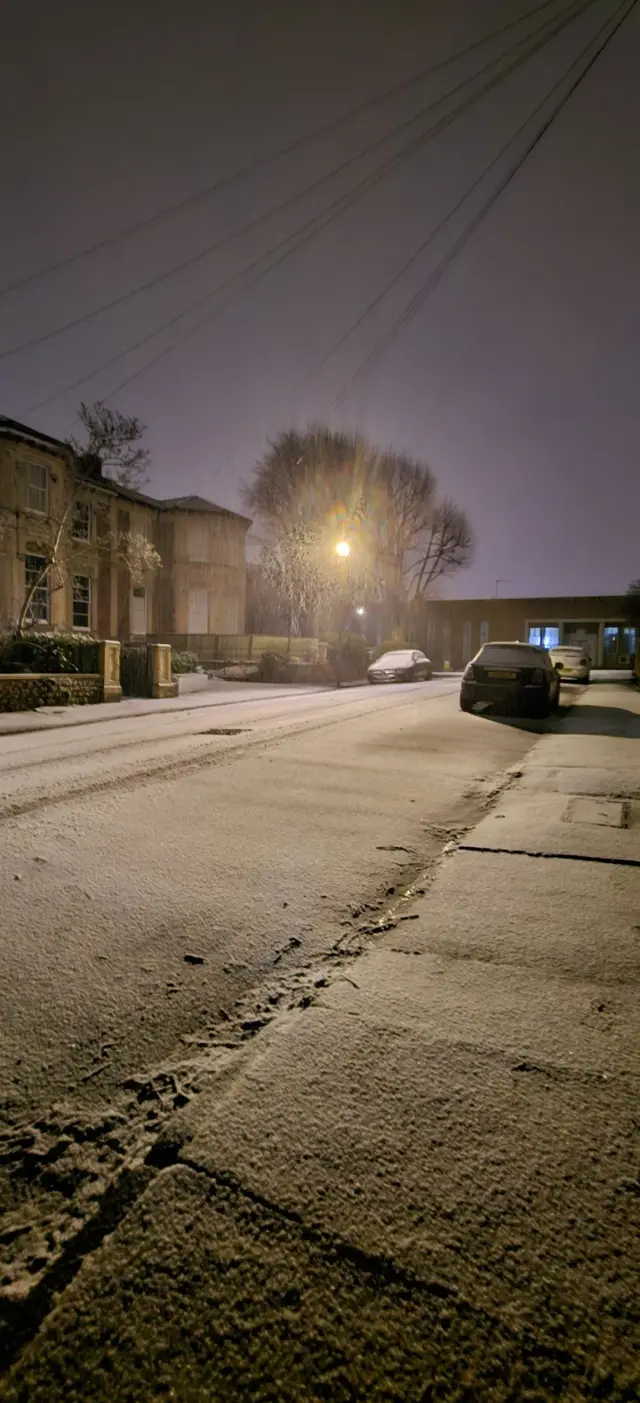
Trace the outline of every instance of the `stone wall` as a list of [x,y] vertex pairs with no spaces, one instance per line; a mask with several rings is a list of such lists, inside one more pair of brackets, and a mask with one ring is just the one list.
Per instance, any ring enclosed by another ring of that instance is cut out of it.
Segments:
[[42,706],[56,706],[94,704],[103,701],[103,679],[101,674],[1,674],[0,679],[0,712],[16,712],[32,710]]

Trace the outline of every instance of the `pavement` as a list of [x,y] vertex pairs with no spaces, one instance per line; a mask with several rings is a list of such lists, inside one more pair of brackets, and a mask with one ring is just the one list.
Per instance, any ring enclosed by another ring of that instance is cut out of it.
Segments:
[[[246,1400],[383,1400],[387,1403],[540,1403],[599,1399],[627,1403],[640,1397],[638,1283],[638,1112],[640,1084],[640,697],[628,687],[594,687],[578,695],[564,719],[544,733],[475,716],[456,716],[448,765],[467,737],[486,747],[492,733],[513,737],[513,759],[470,826],[450,824],[437,858],[390,884],[383,910],[360,909],[341,946],[300,955],[296,1001],[271,1005],[267,980],[262,1014],[243,1038],[231,1017],[226,1037],[198,1047],[136,1086],[141,1114],[159,1104],[163,1076],[172,1078],[173,1107],[156,1136],[149,1127],[98,1200],[95,1215],[43,1278],[23,1311],[15,1298],[14,1361],[0,1389],[2,1403]],[[409,764],[429,782],[437,754],[422,731],[426,770],[408,746]],[[46,1123],[29,1160],[46,1151]]]
[[[0,712],[0,737],[116,721],[126,721],[136,717],[157,717],[192,712],[219,705],[250,703],[277,696],[292,698],[330,692],[337,689],[325,685],[303,686],[255,683],[213,677],[208,679],[205,687],[174,698],[160,699],[124,697],[120,702],[102,703],[88,706],[42,707],[29,711],[6,713]],[[433,674],[435,681],[458,679],[460,674],[449,671]],[[366,679],[341,684],[341,691],[365,687]]]
[[241,685],[212,678],[206,690],[166,699],[124,697],[120,702],[100,703],[90,706],[44,707],[31,711],[0,714],[0,736],[97,724],[112,721],[126,721],[134,717],[150,717],[202,710],[217,705],[226,705],[232,699],[238,703],[262,699],[266,696],[293,696],[309,694],[327,689],[315,687],[296,688],[282,685],[245,683]]

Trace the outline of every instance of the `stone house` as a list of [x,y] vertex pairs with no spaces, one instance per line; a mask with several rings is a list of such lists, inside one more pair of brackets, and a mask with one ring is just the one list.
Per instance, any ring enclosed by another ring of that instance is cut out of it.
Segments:
[[[51,543],[59,535],[58,563],[49,570],[36,589],[30,607],[30,620],[35,627],[91,631],[99,636],[127,640],[150,638],[176,643],[193,634],[241,633],[244,629],[245,591],[245,540],[250,520],[195,495],[163,500],[124,488],[102,474],[99,462],[79,463],[65,443],[0,415],[0,628],[15,625],[28,589],[50,557]],[[154,551],[160,556],[161,568],[153,568]]]

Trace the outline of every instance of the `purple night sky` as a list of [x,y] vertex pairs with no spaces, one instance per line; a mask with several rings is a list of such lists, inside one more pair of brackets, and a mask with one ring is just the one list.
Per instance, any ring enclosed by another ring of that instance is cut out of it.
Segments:
[[[315,238],[143,371],[191,323],[187,319],[69,393],[65,388],[126,349],[243,268],[342,194],[392,148],[365,160],[311,196],[163,282],[78,327],[0,363],[0,411],[62,437],[71,430],[79,399],[108,398],[129,375],[135,378],[109,402],[145,420],[154,463],[149,490],[158,495],[194,491],[232,507],[268,436],[315,419],[355,429],[430,461],[442,486],[466,507],[479,537],[475,565],[448,586],[458,596],[493,594],[499,576],[503,595],[621,592],[640,571],[640,472],[638,464],[640,187],[637,146],[640,123],[640,4],[421,309],[335,410],[336,396],[454,241],[528,137],[523,136],[483,188],[317,375],[303,380],[355,321],[603,25],[621,9],[615,0],[594,0],[565,32]],[[4,8],[0,82],[0,154],[3,179],[0,286],[60,260],[268,154],[532,8],[536,0],[240,0],[231,5],[202,0],[56,0],[9,0]],[[44,334],[147,281],[257,217],[459,83],[570,2],[559,0],[526,25],[303,149],[101,251],[0,297],[0,351]]]

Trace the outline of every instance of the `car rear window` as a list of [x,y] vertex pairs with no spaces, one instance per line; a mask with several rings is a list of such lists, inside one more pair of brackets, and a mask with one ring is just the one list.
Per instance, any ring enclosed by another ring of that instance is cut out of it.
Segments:
[[391,666],[406,665],[413,662],[413,653],[406,649],[405,651],[391,652],[385,654],[377,660],[378,665]]
[[545,651],[534,646],[505,643],[486,645],[477,656],[477,661],[484,666],[509,667],[543,666],[548,656]]

